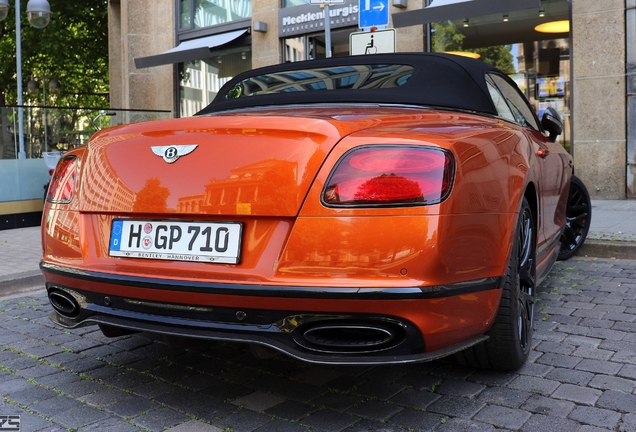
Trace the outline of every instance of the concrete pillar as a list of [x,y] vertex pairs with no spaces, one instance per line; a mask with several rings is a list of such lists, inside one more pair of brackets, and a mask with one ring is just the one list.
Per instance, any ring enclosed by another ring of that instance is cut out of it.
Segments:
[[140,69],[135,69],[134,58],[153,55],[175,47],[175,3],[171,0],[122,0],[118,2],[111,0],[109,6],[109,38],[111,97],[111,108],[174,110],[175,94],[173,83],[173,66],[169,65]]
[[625,0],[572,0],[572,15],[573,107],[574,132],[573,151],[575,162],[575,172],[585,183],[593,199],[625,199],[626,122],[625,43]]
[[281,44],[278,37],[278,10],[280,6],[280,0],[260,0],[258,1],[252,1],[252,22],[259,21],[267,23],[268,27],[268,32],[260,32],[252,31],[252,67],[255,68],[282,63]]

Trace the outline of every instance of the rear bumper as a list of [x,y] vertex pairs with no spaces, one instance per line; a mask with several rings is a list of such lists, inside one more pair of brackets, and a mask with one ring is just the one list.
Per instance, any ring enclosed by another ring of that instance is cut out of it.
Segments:
[[[347,288],[241,285],[134,277],[77,270],[42,262],[41,266],[49,295],[56,310],[51,316],[52,321],[68,329],[93,324],[137,331],[145,331],[175,336],[261,344],[305,361],[326,364],[386,364],[420,362],[441,358],[488,339],[484,334],[492,323],[500,294],[499,286],[500,278],[489,278],[444,286],[395,288]],[[60,307],[60,301],[74,304],[78,307]]]

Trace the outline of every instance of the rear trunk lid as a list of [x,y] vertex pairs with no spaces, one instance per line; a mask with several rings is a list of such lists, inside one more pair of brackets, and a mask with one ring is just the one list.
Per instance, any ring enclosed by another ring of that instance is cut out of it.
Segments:
[[261,115],[247,113],[240,116],[218,115],[128,125],[100,132],[89,143],[80,186],[80,212],[127,213],[212,214],[271,216],[287,217],[297,215],[303,200],[325,157],[343,136],[360,127],[326,118],[299,116],[292,119],[277,114]]

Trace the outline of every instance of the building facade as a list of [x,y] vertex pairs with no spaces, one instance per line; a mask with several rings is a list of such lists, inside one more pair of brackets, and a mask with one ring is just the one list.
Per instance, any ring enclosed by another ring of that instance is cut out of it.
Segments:
[[[388,7],[388,29],[395,28],[395,51],[460,51],[494,64],[509,73],[540,114],[548,105],[557,108],[564,120],[567,129],[559,139],[574,155],[576,173],[586,184],[593,199],[620,199],[636,197],[635,165],[636,159],[636,0],[372,0],[370,4]],[[307,0],[109,0],[109,25],[111,106],[115,108],[171,110],[176,117],[192,115],[210,102],[223,83],[242,70],[284,62],[325,57],[329,51],[334,57],[350,53],[350,34],[360,32],[359,10],[367,0],[344,0],[330,5],[330,34],[325,33],[324,8]],[[562,28],[541,31],[538,25],[561,21]]]

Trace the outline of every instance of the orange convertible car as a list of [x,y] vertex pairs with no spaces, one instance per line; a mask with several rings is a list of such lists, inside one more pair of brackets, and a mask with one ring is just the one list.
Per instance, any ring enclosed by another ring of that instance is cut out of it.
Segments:
[[98,132],[87,145],[66,153],[59,162],[49,190],[43,216],[43,269],[55,323],[68,328],[95,323],[109,336],[140,330],[176,336],[244,342],[268,347],[309,362],[346,364],[422,362],[456,353],[468,364],[505,370],[521,367],[530,351],[535,290],[559,255],[563,230],[570,230],[568,253],[577,246],[589,221],[589,214],[567,215],[573,160],[555,140],[563,128],[557,113],[549,108],[540,121],[512,80],[493,67],[475,60],[443,54],[378,54],[283,64],[249,71],[227,82],[211,104],[194,117],[120,126]]

